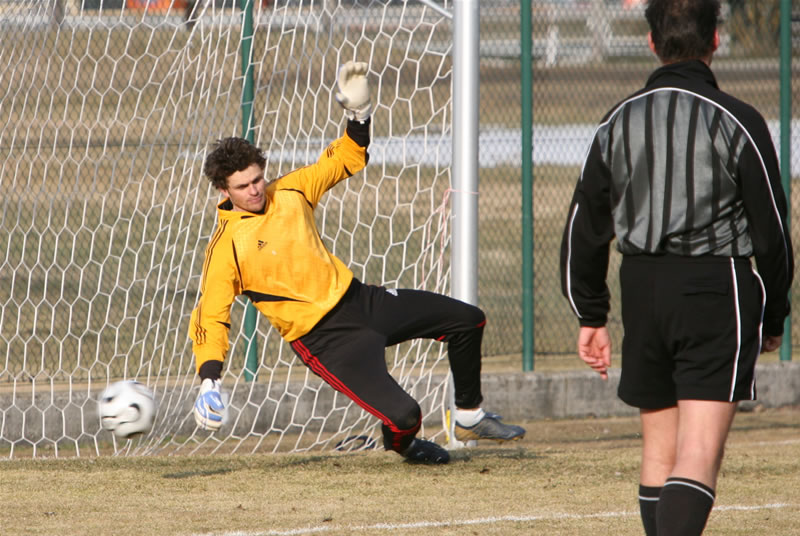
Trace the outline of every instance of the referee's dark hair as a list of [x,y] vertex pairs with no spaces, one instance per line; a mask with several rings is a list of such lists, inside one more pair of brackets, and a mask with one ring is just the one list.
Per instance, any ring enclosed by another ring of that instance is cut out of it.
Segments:
[[714,49],[714,37],[720,14],[720,0],[649,0],[645,13],[656,53],[662,62],[669,63],[685,60],[706,58]]

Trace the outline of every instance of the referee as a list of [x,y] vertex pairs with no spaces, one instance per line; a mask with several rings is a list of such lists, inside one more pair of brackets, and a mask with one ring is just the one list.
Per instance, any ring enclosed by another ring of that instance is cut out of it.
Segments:
[[573,196],[563,236],[561,255],[562,289],[579,320],[578,356],[605,379],[612,349],[606,325],[610,299],[606,280],[611,240],[623,255],[620,273],[623,329],[622,366],[618,395],[626,403],[640,409],[643,443],[639,496],[642,519],[647,536],[701,535],[712,507],[724,446],[739,401],[756,399],[755,364],[759,353],[780,347],[794,267],[790,235],[786,223],[787,203],[782,189],[777,158],[765,120],[754,108],[721,91],[709,66],[718,44],[719,0],[650,0],[645,13],[649,26],[648,43],[662,65],[650,75],[644,88],[623,100],[609,111],[597,129]]

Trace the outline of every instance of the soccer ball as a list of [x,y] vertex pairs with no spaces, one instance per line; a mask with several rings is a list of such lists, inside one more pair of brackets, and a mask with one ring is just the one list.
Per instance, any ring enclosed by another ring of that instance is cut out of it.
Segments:
[[98,403],[98,411],[102,428],[111,431],[119,438],[128,439],[148,432],[152,427],[155,418],[156,406],[153,393],[143,384],[132,380],[116,382],[108,386],[101,394]]

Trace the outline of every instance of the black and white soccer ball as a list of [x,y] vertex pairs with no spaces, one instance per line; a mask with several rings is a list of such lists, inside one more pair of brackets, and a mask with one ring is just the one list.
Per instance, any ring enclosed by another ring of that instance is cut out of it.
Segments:
[[154,395],[144,384],[133,380],[115,382],[110,385],[101,393],[98,403],[98,411],[102,428],[111,431],[119,438],[128,439],[149,432],[153,425],[156,413],[156,405]]

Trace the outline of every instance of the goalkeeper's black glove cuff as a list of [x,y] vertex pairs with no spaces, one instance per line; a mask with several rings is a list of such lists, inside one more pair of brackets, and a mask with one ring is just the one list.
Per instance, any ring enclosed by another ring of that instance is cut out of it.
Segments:
[[348,120],[347,123],[346,131],[349,137],[361,147],[367,147],[370,142],[370,128],[371,118],[368,118],[363,121],[353,120]]
[[221,378],[223,363],[222,361],[210,360],[202,364],[198,372],[198,374],[202,380],[207,379],[217,380]]

